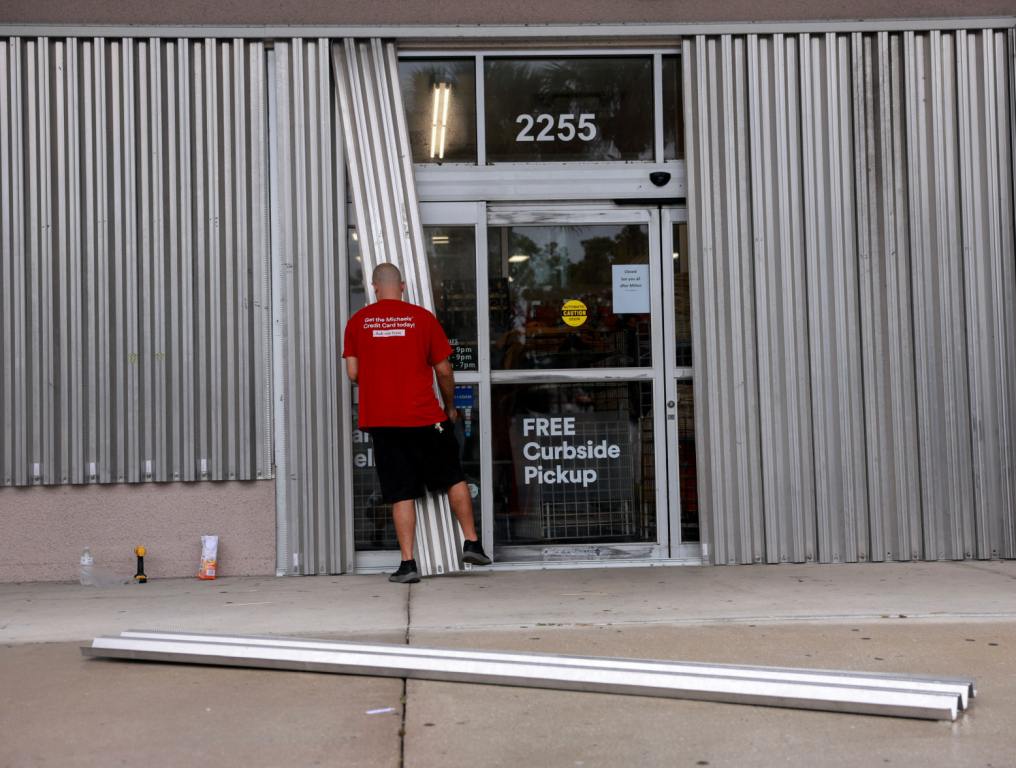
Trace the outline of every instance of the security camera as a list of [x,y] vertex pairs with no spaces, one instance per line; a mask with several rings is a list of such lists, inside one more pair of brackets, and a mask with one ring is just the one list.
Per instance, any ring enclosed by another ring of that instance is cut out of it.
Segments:
[[661,171],[650,172],[649,177],[650,181],[657,187],[663,187],[670,181],[671,175],[669,172]]

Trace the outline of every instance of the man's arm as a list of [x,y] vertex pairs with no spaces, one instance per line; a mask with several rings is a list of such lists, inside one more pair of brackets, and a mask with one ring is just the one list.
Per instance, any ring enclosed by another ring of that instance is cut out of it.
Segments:
[[434,366],[435,373],[447,416],[452,422],[456,422],[459,418],[458,411],[454,404],[454,373],[449,357]]
[[354,357],[345,357],[347,374],[352,383],[356,383],[358,376],[358,358]]

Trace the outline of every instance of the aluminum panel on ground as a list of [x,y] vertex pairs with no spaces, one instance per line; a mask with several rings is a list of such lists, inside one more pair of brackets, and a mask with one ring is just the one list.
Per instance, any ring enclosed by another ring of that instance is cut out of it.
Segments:
[[99,637],[81,648],[83,656],[351,674],[677,698],[891,716],[954,720],[974,692],[974,681],[966,678],[941,678],[816,670],[755,667],[647,660],[453,650],[309,640],[208,636],[167,633],[127,632],[118,637]]
[[243,636],[165,631],[127,630],[119,633],[119,638],[231,644],[241,643],[252,648],[265,647],[282,647],[376,653],[394,656],[424,657],[433,656],[451,659],[541,663],[578,668],[610,668],[640,671],[673,672],[739,679],[777,680],[824,684],[847,684],[887,690],[904,690],[948,693],[957,696],[961,709],[966,709],[976,694],[975,682],[972,678],[931,675],[907,675],[895,673],[811,669],[665,660],[648,660],[513,652],[431,648],[402,645],[271,636]]
[[267,415],[270,360],[264,345],[252,355],[246,339],[268,337],[268,304],[267,261],[264,109],[258,107],[265,89],[263,43],[243,41],[68,37],[0,40],[0,138],[3,142],[2,280],[0,295],[5,370],[0,382],[0,413],[9,429],[0,443],[0,480],[4,485],[271,478],[271,422]]

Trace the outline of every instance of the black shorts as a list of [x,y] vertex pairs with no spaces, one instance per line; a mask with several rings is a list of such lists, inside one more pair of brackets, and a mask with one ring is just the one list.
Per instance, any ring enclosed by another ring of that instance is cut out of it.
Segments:
[[423,497],[425,487],[432,492],[442,492],[465,479],[459,459],[459,446],[452,422],[447,420],[438,425],[415,427],[376,427],[368,429],[373,445],[374,461],[382,492],[383,502],[388,503]]

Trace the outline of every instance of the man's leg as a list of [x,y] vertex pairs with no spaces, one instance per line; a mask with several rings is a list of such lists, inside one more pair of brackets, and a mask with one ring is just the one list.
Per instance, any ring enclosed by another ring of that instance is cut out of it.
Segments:
[[393,517],[397,536],[403,561],[412,560],[415,540],[416,517],[414,500],[410,499],[393,503]]
[[449,488],[447,492],[451,508],[461,527],[466,540],[474,540],[478,539],[475,526],[472,503],[468,485],[465,481],[460,481]]
[[473,515],[472,501],[467,483],[463,481],[449,487],[448,492],[450,506],[462,529],[465,540],[463,551],[463,562],[475,565],[491,565],[491,560],[484,552],[476,531]]

